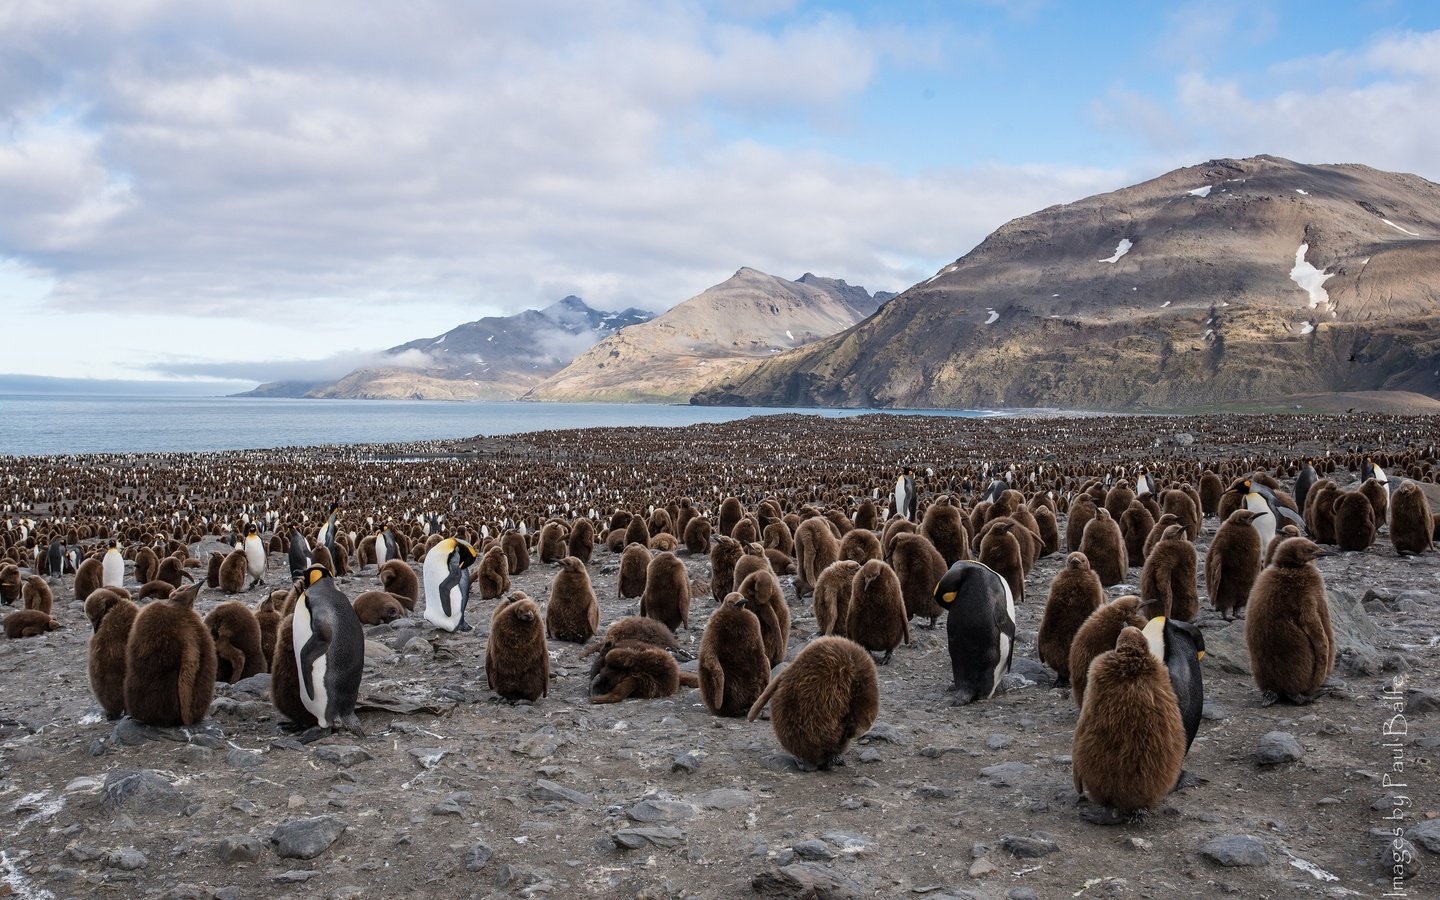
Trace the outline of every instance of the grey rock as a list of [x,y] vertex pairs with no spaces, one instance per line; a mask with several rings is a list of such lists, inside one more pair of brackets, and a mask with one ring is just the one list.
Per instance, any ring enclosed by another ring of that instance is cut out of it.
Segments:
[[1379,856],[1380,872],[1388,883],[1396,875],[1402,880],[1408,880],[1420,874],[1422,866],[1416,846],[1405,838],[1396,838],[1384,846]]
[[956,796],[957,790],[950,788],[945,788],[927,784],[921,786],[916,789],[916,795],[926,799],[950,799]]
[[314,818],[297,820],[279,825],[271,832],[270,843],[278,857],[290,859],[312,859],[327,851],[347,829],[347,825],[340,819],[328,815]]
[[798,842],[791,848],[800,859],[812,861],[826,861],[833,860],[836,855],[823,841],[812,839]]
[[663,848],[676,847],[685,841],[685,835],[680,830],[670,826],[648,826],[646,827],[621,829],[612,835],[613,842],[622,849],[640,849],[648,845]]
[[277,884],[298,884],[307,882],[312,879],[323,874],[317,870],[292,870],[286,872],[280,873],[271,877],[271,881]]
[[543,802],[554,801],[563,801],[586,807],[593,806],[595,802],[593,797],[546,779],[538,779],[529,791],[529,795],[532,799]]
[[541,733],[520,736],[512,743],[511,752],[534,759],[543,759],[553,755],[559,749],[559,742],[555,736]]
[[[1352,675],[1377,675],[1384,671],[1383,656],[1378,647],[1383,641],[1382,633],[1357,596],[1353,592],[1341,590],[1327,590],[1328,607],[1335,635],[1337,672]],[[1207,657],[1209,643],[1207,634]]]
[[1431,853],[1440,855],[1440,819],[1431,819],[1419,823],[1407,830],[1404,837],[1422,847]]
[[1008,735],[1000,734],[990,734],[986,740],[987,749],[996,750],[1006,749],[1014,743],[1014,738]]
[[841,831],[824,832],[821,837],[826,843],[848,852],[857,852],[868,848],[873,841],[868,837]]
[[476,842],[467,849],[464,858],[464,866],[466,871],[473,872],[482,870],[490,863],[494,856],[494,850],[483,842]]
[[876,723],[866,734],[857,739],[861,743],[870,743],[880,741],[893,744],[902,745],[908,743],[908,739],[895,726],[888,723]]
[[260,673],[241,680],[229,685],[227,692],[230,696],[243,695],[248,695],[261,699],[268,699],[271,686],[271,673]]
[[1038,893],[1034,888],[1026,887],[1016,887],[1007,892],[1007,900],[1038,900]]
[[1258,741],[1256,755],[1260,765],[1273,765],[1297,761],[1303,757],[1305,751],[1296,738],[1290,733],[1278,731],[1271,731],[1261,736]]
[[222,838],[216,848],[216,854],[221,863],[243,863],[254,862],[258,860],[263,848],[259,839],[248,835],[239,835]]
[[1176,446],[1187,447],[1193,446],[1196,440],[1192,434],[1184,432],[1175,433],[1171,438],[1171,443]]
[[226,763],[233,768],[240,769],[256,768],[262,765],[264,761],[262,753],[237,748],[230,751],[226,756]]
[[148,858],[144,852],[132,847],[113,850],[107,855],[106,865],[111,868],[116,868],[127,871],[133,871],[145,868],[148,864]]
[[693,797],[695,804],[704,809],[711,810],[729,810],[738,809],[754,805],[758,802],[758,796],[750,791],[736,789],[722,788],[705,792]]
[[241,900],[242,894],[241,890],[238,886],[230,885],[218,889],[211,894],[211,900]]
[[671,770],[674,773],[681,773],[692,774],[697,771],[700,765],[700,758],[691,752],[685,752],[675,756]]
[[122,809],[129,814],[178,813],[184,811],[190,803],[185,795],[168,780],[156,772],[147,770],[139,772],[116,772],[106,776],[102,791],[102,806],[114,809]]
[[1205,629],[1206,665],[1215,665],[1228,674],[1251,675],[1248,647],[1245,638],[1243,622],[1236,622],[1226,625],[1222,622],[1213,622]]
[[872,747],[868,747],[859,752],[858,759],[863,763],[877,763],[883,761],[884,755],[878,750]]
[[989,766],[982,769],[979,777],[995,785],[1009,787],[1020,786],[1029,783],[1035,767],[1028,764],[1016,761],[1011,761]]
[[1231,835],[1213,839],[1204,844],[1198,849],[1201,855],[1220,865],[1228,867],[1268,866],[1270,858],[1262,840],[1252,835]]
[[1027,859],[1040,858],[1059,851],[1059,846],[1053,836],[1043,832],[1033,832],[1025,835],[1004,835],[1001,839],[1001,847],[1018,858]]
[[1432,713],[1440,710],[1440,694],[1433,690],[1420,688],[1411,688],[1407,694],[1405,708],[1407,714]]
[[795,898],[815,898],[819,900],[854,900],[869,896],[869,892],[857,882],[833,869],[816,863],[800,862],[768,870],[755,875],[751,881],[752,892],[765,896]]
[[410,756],[416,760],[424,769],[431,769],[439,763],[443,757],[453,752],[444,748],[426,747],[424,748],[413,748],[408,751]]
[[1039,661],[1026,657],[1015,656],[1012,660],[1010,671],[1023,676],[1030,680],[1045,684],[1053,682],[1055,675]]
[[373,755],[363,748],[353,745],[319,745],[314,748],[312,753],[315,758],[328,762],[342,768],[348,768],[363,762],[373,759]]
[[680,801],[652,799],[645,799],[631,807],[625,814],[634,821],[647,824],[680,822],[692,818],[697,810],[692,804]]

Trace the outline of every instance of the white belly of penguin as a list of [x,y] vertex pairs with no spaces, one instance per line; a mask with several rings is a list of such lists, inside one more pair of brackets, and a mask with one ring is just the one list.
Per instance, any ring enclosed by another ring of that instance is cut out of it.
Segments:
[[[1002,631],[998,635],[999,658],[993,675],[990,696],[994,694],[1006,672],[1006,667],[1011,648],[1011,637]],[[1014,599],[1008,581],[991,570],[991,574],[999,580],[1005,594],[1007,614],[1012,625],[1016,622],[1016,615]]]
[[446,617],[441,605],[440,586],[449,573],[447,561],[443,555],[438,555],[434,560],[427,556],[423,572],[423,587],[426,606],[425,611],[425,619],[433,625],[451,630],[457,626],[460,618],[458,606],[453,602],[453,595],[459,589],[452,589],[451,615]]
[[1252,492],[1246,495],[1246,508],[1251,511],[1265,514],[1253,520],[1252,524],[1260,535],[1262,544],[1262,552],[1267,549],[1276,532],[1276,523],[1274,514],[1270,510],[1269,505],[1261,495]]
[[386,544],[383,539],[377,539],[375,543],[375,553],[377,566],[383,566],[388,560]]
[[296,606],[292,627],[292,635],[297,667],[300,677],[300,690],[302,703],[316,718],[321,727],[330,727],[332,723],[327,720],[328,696],[325,685],[325,677],[329,659],[323,654],[315,660],[311,681],[314,691],[313,695],[306,689],[305,666],[303,659],[303,650],[315,632],[307,604],[301,603]]
[[123,586],[124,564],[123,557],[117,552],[107,552],[104,557],[102,565],[102,584],[107,587],[119,587]]
[[247,562],[247,572],[253,578],[258,578],[262,576],[265,570],[265,551],[261,541],[258,537],[252,538],[248,536],[243,544]]

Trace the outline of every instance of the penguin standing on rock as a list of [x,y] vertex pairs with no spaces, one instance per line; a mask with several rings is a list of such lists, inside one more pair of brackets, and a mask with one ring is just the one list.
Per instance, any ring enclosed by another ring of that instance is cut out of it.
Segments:
[[906,466],[895,484],[894,499],[896,515],[913,522],[917,520],[917,496],[912,467]]
[[253,523],[248,529],[243,545],[246,562],[246,570],[252,579],[247,590],[253,589],[262,583],[266,565],[266,549],[258,534]]
[[947,643],[952,666],[952,686],[948,689],[955,692],[954,705],[966,705],[977,700],[990,698],[1010,668],[1016,632],[1015,605],[1012,591],[1006,579],[984,565],[968,561],[956,562],[942,577],[934,591],[934,602],[947,611]]
[[321,566],[311,566],[303,575],[292,619],[292,638],[300,685],[300,700],[322,729],[344,728],[363,738],[364,732],[355,712],[364,662],[364,630],[352,605],[336,587],[330,573]]
[[465,621],[465,608],[468,598],[471,579],[469,569],[476,561],[477,555],[473,546],[457,538],[446,538],[436,543],[425,556],[423,574],[426,620],[441,630],[467,632],[474,628]]

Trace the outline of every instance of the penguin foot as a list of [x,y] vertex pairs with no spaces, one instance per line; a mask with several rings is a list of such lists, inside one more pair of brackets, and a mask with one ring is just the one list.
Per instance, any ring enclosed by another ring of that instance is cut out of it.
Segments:
[[1261,698],[1261,707],[1269,707],[1275,704],[1279,699],[1280,695],[1274,691],[1267,690],[1262,693]]
[[1291,695],[1286,695],[1286,699],[1295,705],[1300,706],[1309,705],[1327,692],[1323,688],[1318,690],[1307,693]]
[[457,633],[467,633],[473,631],[473,626],[466,622],[462,621],[455,629]]
[[250,590],[262,584],[262,579],[256,577],[250,584],[246,590]]
[[1139,809],[1132,812],[1125,820],[1127,824],[1138,824],[1144,821],[1147,815],[1147,810]]
[[1176,784],[1172,789],[1171,793],[1178,792],[1209,783],[1209,779],[1203,777],[1187,771],[1182,770]]
[[1054,683],[1052,684],[1052,688],[1057,689],[1069,689],[1071,685],[1070,679],[1067,674],[1061,673],[1057,673]]
[[893,655],[893,649],[886,652],[882,659],[877,663],[880,665],[887,665],[891,662]]

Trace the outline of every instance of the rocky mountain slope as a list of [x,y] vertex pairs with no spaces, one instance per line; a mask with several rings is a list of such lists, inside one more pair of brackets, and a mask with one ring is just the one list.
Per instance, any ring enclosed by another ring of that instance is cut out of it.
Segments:
[[395,365],[357,369],[334,383],[292,383],[296,389],[286,393],[286,385],[262,385],[247,396],[297,396],[344,399],[390,399],[493,400],[514,399],[558,370],[587,347],[625,327],[648,321],[654,314],[634,307],[617,313],[594,310],[578,297],[569,296],[545,308],[503,317],[486,317],[459,326],[437,337],[415,340],[386,350],[382,356],[395,359]]
[[627,329],[600,342],[527,394],[526,399],[578,401],[684,401],[706,384],[751,361],[799,347],[840,331],[871,315],[891,294],[882,292],[872,295],[862,287],[808,273],[794,282],[743,267],[729,279],[685,301],[647,323]]
[[1358,165],[1306,165],[1264,155],[1244,160],[1217,160],[1178,170],[1139,185],[1046,209],[1003,225],[969,253],[887,304],[876,316],[832,337],[719,377],[693,399],[696,403],[878,407],[1060,407],[1108,409],[1170,409],[1288,397],[1300,393],[1389,390],[1440,396],[1440,186],[1417,176],[1384,172]]

